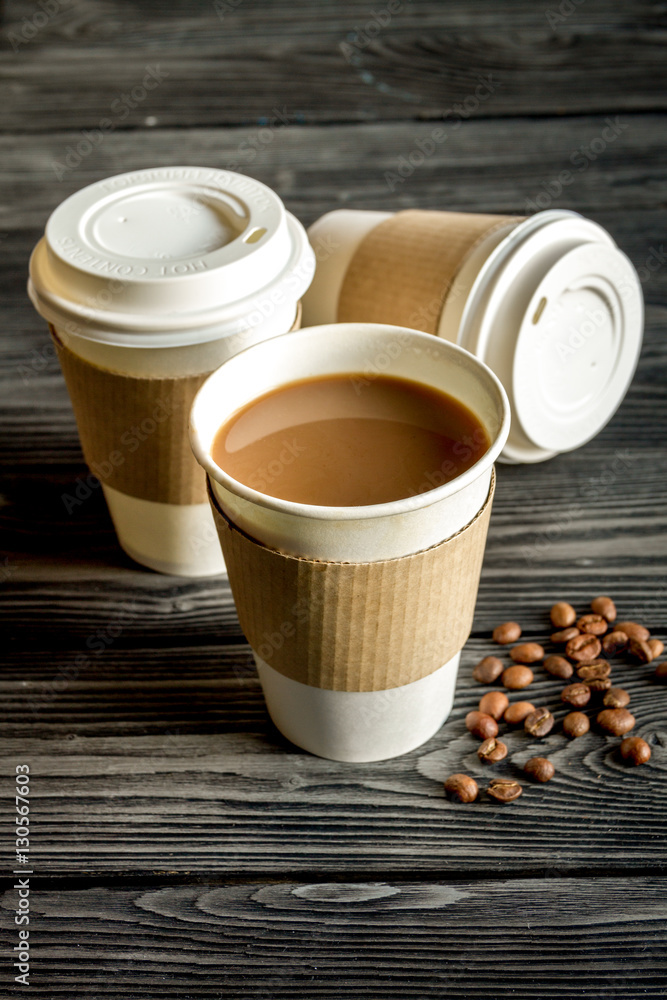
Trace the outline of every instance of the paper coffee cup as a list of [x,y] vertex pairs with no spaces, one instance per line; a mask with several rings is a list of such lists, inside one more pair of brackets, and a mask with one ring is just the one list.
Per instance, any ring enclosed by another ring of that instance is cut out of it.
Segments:
[[[241,625],[252,647],[269,712],[280,731],[294,743],[318,755],[336,760],[367,761],[393,757],[417,747],[438,730],[451,710],[460,652],[470,632],[492,496],[493,463],[503,446],[510,426],[506,395],[494,373],[467,352],[447,342],[404,328],[366,324],[344,324],[306,329],[259,344],[230,359],[208,378],[196,396],[191,415],[191,443],[198,461],[208,473],[211,497]],[[466,473],[427,492],[391,503],[358,507],[319,507],[269,497],[232,479],[212,459],[211,450],[217,429],[236,411],[264,393],[295,380],[330,374],[370,372],[379,364],[383,371],[446,391],[472,409],[485,428],[492,445]]]
[[308,230],[312,245],[336,248],[320,256],[314,280],[304,299],[304,326],[333,322],[398,322],[462,345],[488,364],[501,380],[511,401],[512,427],[500,460],[512,462],[537,462],[581,446],[597,434],[620,405],[634,373],[641,346],[643,322],[642,288],[633,266],[602,227],[570,211],[546,211],[529,218],[410,210],[394,214],[339,209],[320,218]]
[[206,481],[191,453],[186,427],[193,397],[209,373],[237,351],[298,326],[299,299],[313,276],[314,257],[301,224],[286,211],[278,196],[260,182],[227,171],[193,167],[146,169],[109,178],[75,193],[54,211],[31,258],[28,291],[37,311],[49,322],[74,409],[84,454],[92,474],[100,480],[120,544],[135,561],[161,572],[200,577],[225,571],[206,493]]

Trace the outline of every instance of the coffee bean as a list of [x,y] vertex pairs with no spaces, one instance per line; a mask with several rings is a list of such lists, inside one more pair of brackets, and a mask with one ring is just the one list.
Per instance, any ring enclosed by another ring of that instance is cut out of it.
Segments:
[[636,766],[648,762],[651,756],[651,749],[648,743],[639,737],[628,737],[621,742],[620,747],[620,752],[624,760]]
[[599,614],[588,614],[579,618],[576,623],[577,628],[584,633],[599,636],[604,634],[608,628],[608,624],[605,618]]
[[520,690],[530,685],[534,678],[533,671],[527,665],[517,664],[506,669],[503,673],[501,679],[504,686],[511,690]]
[[511,725],[521,724],[529,714],[535,710],[535,706],[531,703],[527,701],[519,701],[509,705],[505,712],[503,717],[505,722]]
[[662,683],[667,682],[667,662],[662,662],[656,666],[654,675],[656,680]]
[[523,769],[529,776],[542,783],[547,782],[552,779],[555,773],[555,769],[551,761],[544,757],[531,757],[525,764]]
[[558,655],[550,655],[545,658],[543,665],[546,671],[550,674],[561,679],[567,680],[573,675],[573,668],[569,661],[563,657]]
[[590,721],[587,715],[581,712],[570,712],[563,718],[563,730],[568,737],[577,738],[587,733],[590,729]]
[[562,701],[575,707],[583,707],[589,702],[591,695],[591,691],[587,684],[581,683],[575,683],[565,687],[561,693],[561,699]]
[[636,721],[633,715],[625,708],[605,708],[596,716],[596,722],[601,728],[615,736],[623,735],[629,731],[634,727]]
[[608,656],[614,656],[625,649],[628,641],[628,637],[625,633],[615,629],[614,631],[605,635],[601,640],[603,652]]
[[522,793],[522,788],[519,783],[511,779],[496,778],[491,781],[487,791],[488,794],[500,802],[507,803],[517,799]]
[[651,662],[653,658],[653,654],[648,642],[631,637],[628,641],[627,651],[628,655],[642,663],[646,664]]
[[617,611],[614,603],[612,599],[606,596],[600,596],[591,601],[591,607],[593,611],[603,616],[607,622],[614,622],[617,616]]
[[577,674],[580,679],[587,682],[595,679],[608,678],[612,669],[610,665],[606,660],[595,660],[591,662],[582,664],[577,668]]
[[509,700],[503,692],[499,691],[491,691],[486,694],[480,699],[479,706],[480,712],[490,715],[497,721],[502,717],[509,704]]
[[652,653],[653,659],[655,659],[661,655],[664,651],[664,643],[660,640],[656,638],[652,638],[648,640],[648,644],[650,648]]
[[478,711],[471,711],[467,713],[465,721],[466,726],[473,736],[483,740],[496,736],[498,732],[498,726],[496,720],[491,716],[485,713]]
[[539,661],[544,658],[544,649],[540,644],[533,642],[526,642],[518,645],[513,648],[510,653],[511,659],[518,663],[525,664],[531,664]]
[[507,756],[508,750],[507,746],[503,742],[492,737],[484,741],[478,749],[477,753],[480,760],[484,763],[495,763],[503,759]]
[[645,627],[635,622],[629,621],[615,623],[614,629],[623,632],[630,638],[634,638],[643,641],[648,641],[650,634],[649,630]]
[[444,789],[450,799],[463,803],[468,803],[474,801],[477,797],[479,789],[477,783],[473,778],[461,773],[450,775],[444,782]]
[[568,657],[576,662],[589,662],[598,658],[601,651],[601,644],[599,639],[592,634],[580,634],[569,640],[566,646],[565,652]]
[[478,662],[472,673],[473,678],[480,683],[485,684],[493,683],[503,672],[504,666],[501,660],[494,656],[487,656]]
[[516,622],[510,621],[501,624],[494,629],[492,635],[493,640],[498,644],[505,645],[516,641],[521,635],[522,631],[521,626]]
[[611,679],[608,677],[604,678],[595,678],[585,681],[592,693],[596,693],[605,692],[611,688]]
[[551,641],[555,644],[564,644],[580,634],[578,629],[575,627],[571,627],[555,632],[551,636]]
[[551,622],[555,628],[560,629],[573,625],[576,619],[576,611],[569,603],[563,602],[558,602],[551,607],[550,612],[550,618]]
[[626,690],[618,687],[610,687],[605,693],[603,699],[603,706],[611,708],[622,708],[628,705],[630,701],[630,695]]
[[545,708],[537,708],[524,719],[524,729],[531,735],[539,737],[546,736],[552,729],[555,721],[553,716],[549,710]]

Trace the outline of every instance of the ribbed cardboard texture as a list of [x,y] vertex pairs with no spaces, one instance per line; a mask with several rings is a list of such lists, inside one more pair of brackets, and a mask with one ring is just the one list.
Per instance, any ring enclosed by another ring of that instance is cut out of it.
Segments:
[[448,296],[456,289],[456,275],[471,252],[494,231],[509,224],[522,222],[521,217],[417,210],[407,210],[398,213],[374,227],[363,239],[352,258],[344,278],[338,301],[338,322],[386,323],[413,328],[437,334],[441,314]]
[[338,691],[378,691],[405,685],[433,673],[460,651],[470,635],[495,484],[495,472],[486,502],[472,521],[454,536],[426,550],[397,559],[366,563],[325,562],[291,556],[267,547],[243,533],[227,520],[209,486],[209,495],[241,627],[253,650],[277,672],[307,685]]
[[[96,365],[80,357],[63,344],[52,325],[51,331],[72,403],[85,460],[91,470],[103,483],[125,494],[150,501],[180,505],[205,503],[207,498],[205,473],[193,456],[188,433],[189,413],[196,394],[210,372],[190,376],[162,377],[133,376]],[[299,329],[302,309],[299,302],[292,330]]]

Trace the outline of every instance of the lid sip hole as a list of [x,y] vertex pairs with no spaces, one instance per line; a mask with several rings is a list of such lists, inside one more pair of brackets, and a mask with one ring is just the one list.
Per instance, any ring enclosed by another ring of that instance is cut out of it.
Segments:
[[255,228],[244,238],[243,242],[247,244],[252,244],[256,243],[266,234],[267,230],[264,228]]
[[533,316],[532,320],[532,324],[535,325],[538,323],[546,307],[547,303],[546,297],[542,297]]

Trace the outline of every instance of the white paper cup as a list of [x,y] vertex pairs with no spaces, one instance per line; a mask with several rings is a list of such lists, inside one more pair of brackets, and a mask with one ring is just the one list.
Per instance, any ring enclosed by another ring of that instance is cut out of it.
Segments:
[[[51,323],[64,349],[97,368],[131,378],[141,392],[141,380],[205,376],[238,350],[291,329],[300,297],[312,278],[315,260],[301,225],[285,209],[277,195],[261,183],[227,171],[193,167],[174,167],[143,170],[108,178],[74,194],[54,211],[31,258],[28,291],[37,311]],[[170,502],[126,483],[122,490],[100,479],[121,547],[137,562],[161,572],[187,576],[207,576],[225,571],[208,502]],[[187,410],[173,416],[172,434],[187,443]],[[88,408],[84,417],[77,412],[80,432],[82,419],[103,422],[109,414]],[[121,447],[121,454],[126,470],[135,459]],[[176,468],[173,475],[191,475]]]
[[[504,444],[509,428],[509,407],[501,384],[489,369],[459,347],[405,328],[364,324],[342,324],[301,330],[263,343],[234,356],[211,375],[197,395],[191,414],[191,441],[195,455],[208,474],[214,499],[228,520],[264,546],[311,560],[360,563],[395,559],[430,548],[457,533],[477,515],[489,495],[493,464]],[[234,480],[212,460],[211,451],[216,432],[233,413],[259,396],[291,381],[324,375],[369,371],[369,365],[447,392],[472,409],[487,431],[492,446],[475,464],[457,479],[420,495],[391,503],[361,507],[317,507],[270,497]],[[305,685],[273,669],[255,648],[254,653],[269,712],[280,731],[299,746],[326,758],[351,761],[378,760],[408,752],[432,736],[444,722],[452,706],[459,654],[427,676],[415,682],[380,691],[340,691]]]

